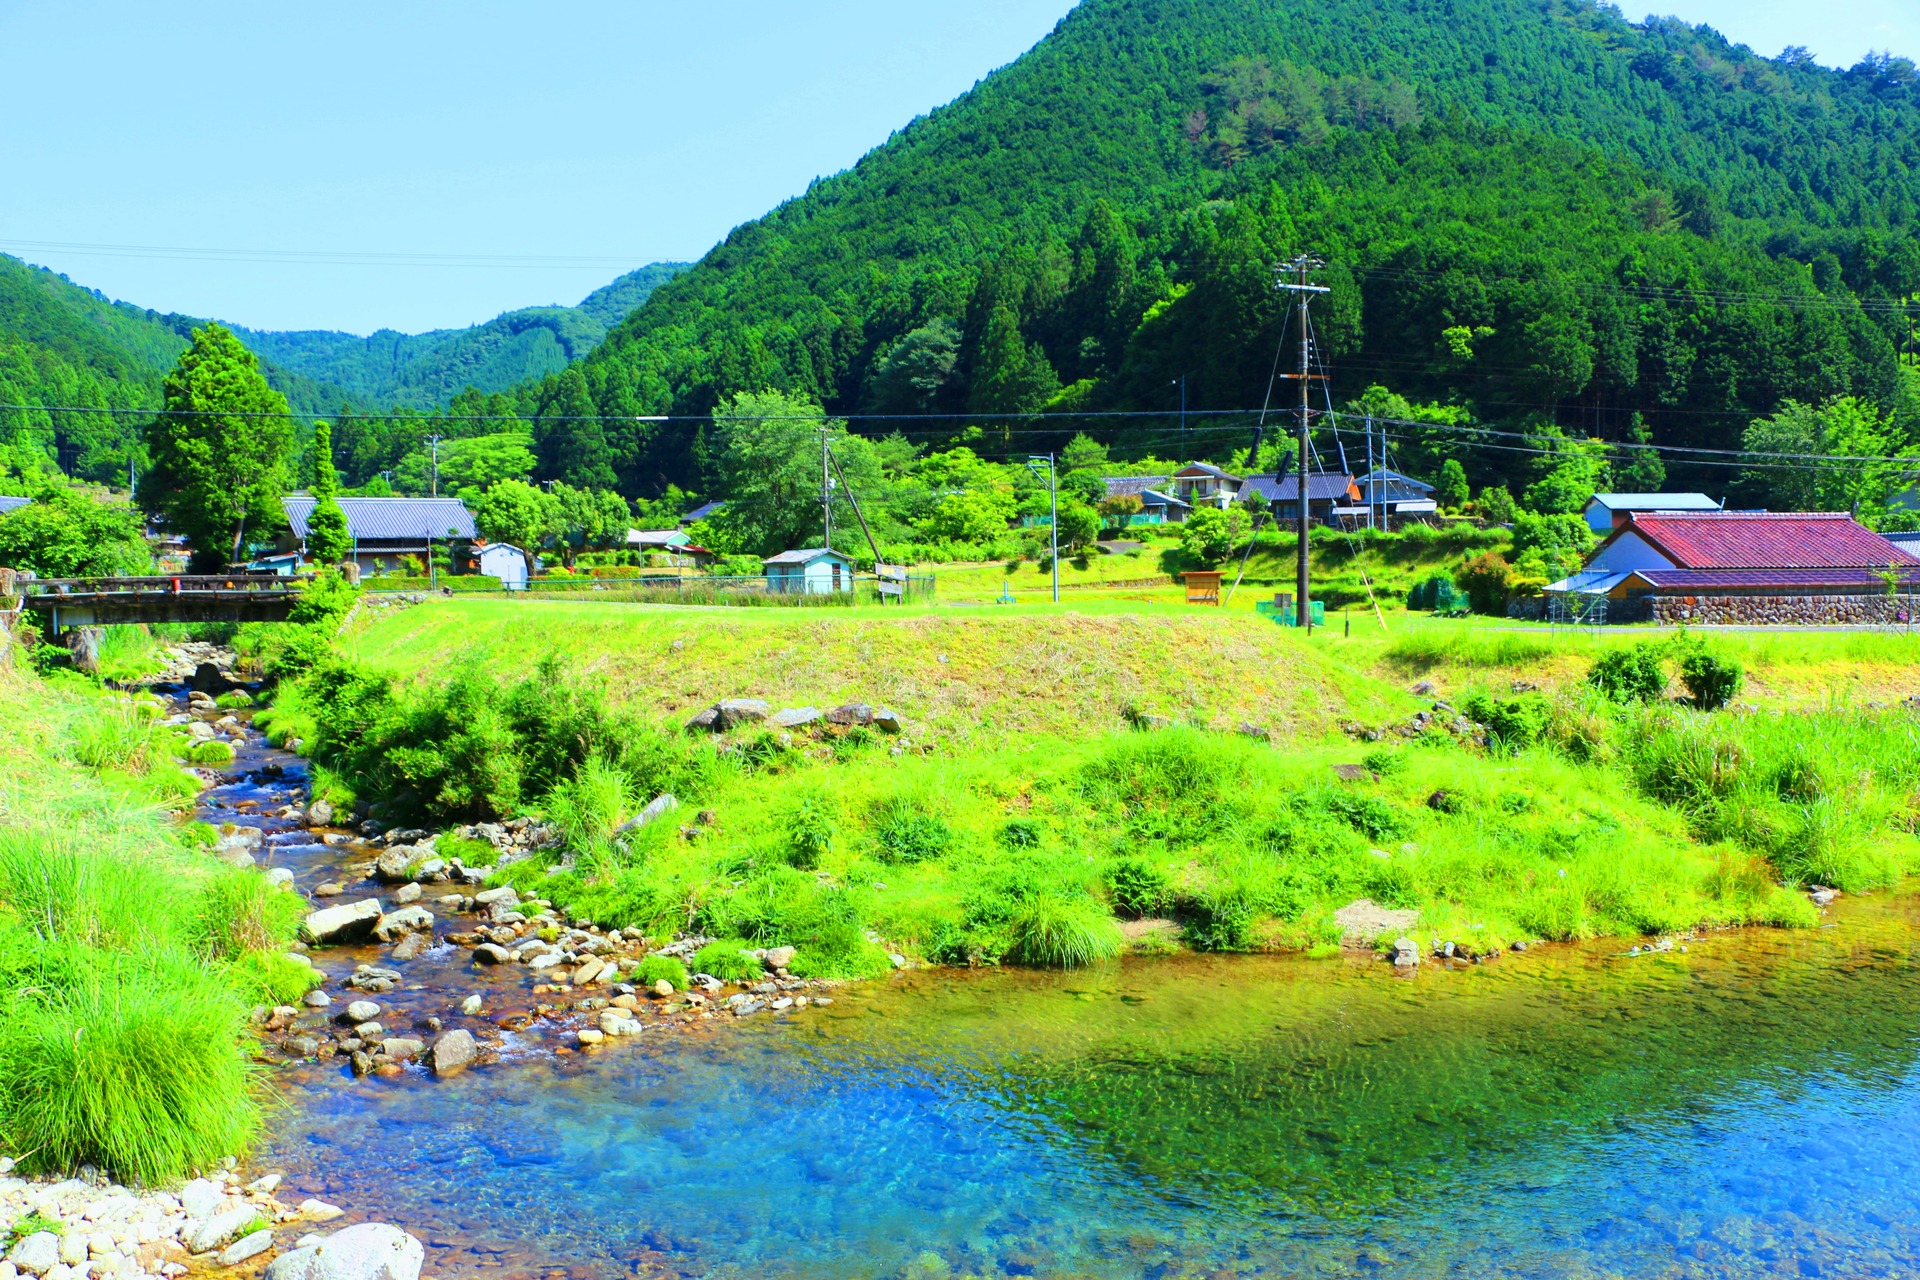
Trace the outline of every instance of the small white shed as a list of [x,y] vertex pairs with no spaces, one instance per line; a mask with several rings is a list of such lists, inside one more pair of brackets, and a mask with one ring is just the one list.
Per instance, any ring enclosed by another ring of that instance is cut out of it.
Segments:
[[819,594],[853,590],[853,565],[849,558],[827,547],[786,551],[763,561],[769,592]]
[[508,544],[488,544],[474,549],[479,575],[499,577],[504,588],[510,590],[525,590],[528,582],[528,559],[521,550]]

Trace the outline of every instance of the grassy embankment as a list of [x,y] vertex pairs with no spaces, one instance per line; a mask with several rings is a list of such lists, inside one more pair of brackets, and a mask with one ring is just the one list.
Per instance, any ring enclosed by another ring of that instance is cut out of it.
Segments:
[[245,1032],[251,1005],[304,991],[303,972],[279,957],[305,907],[296,896],[270,887],[261,873],[217,863],[182,818],[199,784],[179,767],[177,736],[154,725],[155,705],[103,694],[72,675],[50,682],[0,664],[0,1149],[30,1168],[65,1172],[87,1163],[125,1177],[161,1180],[245,1149],[260,1111]]
[[[1121,945],[1114,917],[1172,915],[1189,945],[1217,949],[1331,947],[1339,936],[1332,912],[1359,896],[1421,913],[1417,933],[1481,950],[1518,938],[1623,935],[1740,923],[1810,924],[1813,909],[1781,879],[1863,890],[1898,882],[1916,854],[1908,803],[1920,766],[1911,716],[1843,707],[1705,714],[1680,706],[1612,707],[1579,690],[1512,696],[1507,672],[1581,663],[1452,623],[1463,641],[1301,638],[1240,612],[1123,608],[790,612],[644,608],[548,602],[439,601],[360,624],[342,644],[345,663],[280,699],[279,729],[317,742],[337,787],[383,803],[394,818],[446,822],[541,807],[568,831],[576,868],[514,867],[514,882],[606,922],[797,945],[816,972],[859,972],[881,964],[862,932],[932,959],[1056,962],[1094,958]],[[1437,643],[1464,673],[1487,646],[1504,739],[1485,749],[1443,731],[1358,742],[1341,725],[1391,729],[1425,704],[1401,690]],[[891,705],[909,721],[902,742],[862,731],[824,740],[741,729],[726,754],[678,727],[693,710],[730,695],[825,708],[851,698]],[[684,811],[627,838],[613,830],[660,790],[679,795]],[[1343,782],[1337,764],[1365,763],[1374,778]],[[1148,732],[1127,727],[1145,715],[1176,722]],[[1235,732],[1243,722],[1270,730],[1271,743]]]

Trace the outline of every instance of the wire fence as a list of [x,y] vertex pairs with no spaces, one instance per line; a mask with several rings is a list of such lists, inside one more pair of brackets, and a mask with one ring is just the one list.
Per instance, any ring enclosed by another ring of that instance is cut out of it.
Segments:
[[[836,589],[829,583],[811,582],[792,577],[761,575],[664,575],[612,578],[537,578],[522,587],[483,591],[448,588],[451,593],[466,597],[504,597],[528,600],[588,600],[598,603],[629,603],[753,607],[820,608],[851,607],[881,602],[930,603],[936,595],[935,575],[911,575],[898,579],[853,575]],[[417,586],[383,590],[377,579],[368,582],[372,594],[401,594],[419,591]]]

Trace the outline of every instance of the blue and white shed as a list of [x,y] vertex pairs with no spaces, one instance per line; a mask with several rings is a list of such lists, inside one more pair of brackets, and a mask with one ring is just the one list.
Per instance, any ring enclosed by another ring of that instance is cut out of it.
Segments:
[[786,551],[763,561],[769,592],[820,594],[853,590],[853,565],[849,558],[827,547]]
[[480,575],[498,577],[506,590],[525,590],[528,580],[528,562],[524,551],[507,544],[491,543],[475,547],[473,552],[477,570]]

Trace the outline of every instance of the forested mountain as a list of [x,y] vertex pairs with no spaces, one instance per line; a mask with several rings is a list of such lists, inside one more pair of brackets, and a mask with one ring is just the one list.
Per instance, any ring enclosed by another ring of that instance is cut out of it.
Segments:
[[368,337],[328,331],[269,332],[235,329],[245,343],[273,366],[340,386],[359,404],[422,409],[444,407],[455,394],[469,387],[488,393],[551,375],[589,354],[622,318],[646,301],[654,289],[687,268],[685,263],[654,263],[628,273],[589,295],[576,307],[533,307],[508,312],[482,325],[410,335],[384,329]]
[[[1615,9],[1577,0],[1086,0],[1033,50],[950,105],[912,123],[854,166],[734,233],[618,327],[581,368],[536,387],[545,466],[558,479],[614,472],[629,494],[706,485],[711,463],[701,416],[730,393],[775,387],[867,418],[859,430],[947,433],[972,420],[1008,451],[1041,447],[1081,426],[1133,448],[1223,456],[1245,433],[1206,412],[1260,406],[1284,319],[1269,269],[1276,260],[1307,250],[1328,259],[1318,333],[1342,402],[1376,384],[1480,422],[1670,444],[1737,448],[1748,422],[1788,401],[1859,395],[1911,425],[1916,413],[1900,357],[1915,342],[1908,300],[1920,292],[1920,90],[1910,61],[1877,56],[1846,72],[1821,68],[1800,50],[1769,59],[1674,20],[1631,25]],[[1469,459],[1475,482],[1525,482],[1536,458],[1483,441]],[[1167,411],[1163,418],[1009,424],[1036,411]],[[1170,435],[1182,380],[1199,428],[1189,447]],[[630,421],[577,426],[593,410]]]
[[[205,321],[113,301],[60,275],[0,253],[0,407],[0,484],[31,474],[53,461],[70,474],[100,481],[124,481],[142,419],[122,411],[158,407],[162,378],[186,346],[192,329]],[[338,408],[346,394],[338,386],[268,364],[267,377],[299,413],[316,413]]]
[[[203,319],[116,302],[45,269],[0,254],[0,407],[0,490],[31,486],[25,477],[52,462],[71,475],[110,483],[124,480],[130,456],[140,460],[140,416],[120,411],[158,407],[161,381]],[[469,328],[409,336],[385,330],[368,338],[328,332],[282,333],[233,328],[262,362],[268,381],[301,417],[333,416],[345,407],[357,412],[446,410],[467,387],[489,392],[529,383],[585,357],[617,322],[686,264],[662,263],[639,268],[594,291],[576,307],[527,308]],[[413,448],[420,432],[405,424],[396,428]],[[398,460],[378,453],[374,471]]]

